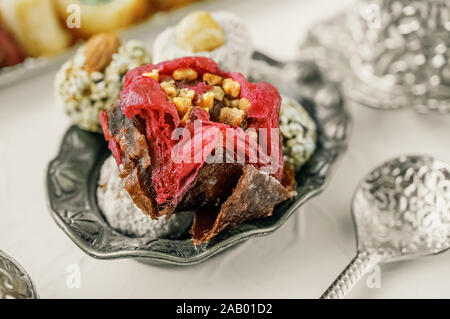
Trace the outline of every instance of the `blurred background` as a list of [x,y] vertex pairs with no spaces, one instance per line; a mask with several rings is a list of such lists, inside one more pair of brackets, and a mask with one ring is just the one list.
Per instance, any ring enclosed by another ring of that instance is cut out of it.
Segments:
[[[262,0],[258,1],[214,0],[133,0],[126,1],[119,0],[0,0],[0,68],[11,66],[22,62],[29,57],[44,57],[53,56],[63,53],[93,35],[101,32],[112,31],[120,31],[129,37],[138,35],[141,39],[147,32],[149,37],[163,29],[162,25],[167,25],[177,22],[185,13],[199,8],[208,10],[208,8],[221,9],[237,13],[248,12],[254,13],[254,17],[260,21],[273,21],[277,14],[277,7],[272,1]],[[277,27],[271,31],[266,29],[264,33],[256,31],[257,25],[249,21],[245,21],[255,37],[256,44],[263,38],[272,41],[266,45],[277,45],[284,48],[279,53],[280,58],[290,56],[293,52],[286,52],[286,44],[299,42],[300,29],[291,20],[280,17],[277,21]],[[285,15],[289,14],[298,15],[300,19],[311,22],[317,20],[317,16],[323,17],[335,11],[336,6],[343,6],[353,1],[346,0],[342,1],[338,4],[329,5],[328,1],[315,1],[283,0],[279,10]],[[270,13],[263,9],[268,6],[274,7]],[[302,8],[313,14],[303,15]],[[187,6],[191,6],[182,10],[176,10]]]
[[[310,27],[356,7],[357,0],[205,0],[201,1],[179,0],[0,0],[0,79],[8,75],[9,69],[48,60],[59,61],[47,72],[40,68],[32,79],[28,68],[15,85],[0,89],[0,151],[0,247],[19,260],[38,286],[41,297],[72,298],[124,297],[147,298],[248,298],[317,298],[354,256],[356,245],[350,207],[352,194],[360,179],[370,170],[384,160],[404,153],[425,153],[450,163],[449,137],[450,117],[435,113],[424,116],[408,108],[386,112],[349,102],[348,109],[353,118],[353,127],[348,149],[326,190],[304,206],[274,234],[248,241],[231,251],[205,263],[189,268],[178,269],[151,267],[129,260],[110,262],[93,259],[78,249],[52,221],[48,212],[44,187],[45,173],[49,160],[57,154],[62,137],[71,123],[55,102],[53,85],[57,67],[64,62],[85,39],[97,32],[119,30],[121,38],[142,40],[150,49],[156,36],[168,26],[174,25],[189,12],[196,10],[226,10],[237,14],[250,31],[254,48],[280,60],[292,60],[301,57],[299,48]],[[350,297],[361,298],[387,298],[448,297],[450,253],[435,257],[381,267],[381,289],[369,289],[363,280]],[[80,265],[83,275],[82,288],[69,290],[66,285],[67,267],[72,264]],[[450,6],[448,1],[371,0],[364,2],[388,3],[402,10],[412,2],[416,8],[439,2]],[[401,17],[410,28],[401,38],[424,34],[422,29],[417,30],[408,10]],[[440,69],[443,80],[447,77],[449,50],[442,54],[442,45],[432,54],[447,57]],[[373,34],[396,35],[395,28],[400,20],[388,20],[389,27]],[[387,62],[383,57],[398,57],[396,49],[381,52],[374,61]],[[78,23],[71,15],[76,13],[77,8],[81,9],[80,28],[69,28],[67,22],[71,25]],[[433,25],[435,8],[421,19]],[[450,24],[444,21],[446,29],[439,34],[448,41]],[[344,79],[350,74],[350,68],[346,67],[340,74]],[[378,49],[377,42],[366,43],[370,49]],[[334,43],[346,44],[336,37]],[[409,48],[403,46],[400,52],[408,52]],[[399,36],[396,44],[405,44]],[[331,33],[322,32],[324,36],[333,37]],[[332,72],[324,72],[327,78]]]

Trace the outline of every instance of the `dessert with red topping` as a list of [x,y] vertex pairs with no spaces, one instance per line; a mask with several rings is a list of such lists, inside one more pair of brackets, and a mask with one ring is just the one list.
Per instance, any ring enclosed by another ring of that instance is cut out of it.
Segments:
[[274,206],[294,195],[293,174],[289,167],[284,168],[279,131],[279,117],[281,98],[276,88],[266,82],[252,83],[247,81],[242,74],[222,71],[213,60],[203,57],[187,57],[152,65],[147,65],[128,71],[119,101],[113,108],[100,114],[100,121],[107,141],[118,166],[125,187],[136,206],[154,219],[164,216],[170,216],[184,210],[195,210],[196,214],[191,232],[194,243],[206,242],[225,229],[234,227],[249,219],[271,216]]

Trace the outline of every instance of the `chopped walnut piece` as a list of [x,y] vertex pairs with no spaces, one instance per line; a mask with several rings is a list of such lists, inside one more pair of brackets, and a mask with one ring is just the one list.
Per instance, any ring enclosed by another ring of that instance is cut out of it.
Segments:
[[186,98],[192,101],[195,95],[195,91],[187,88],[182,88],[184,89],[181,89],[178,96],[182,98]]
[[185,125],[187,121],[189,116],[188,117],[189,112],[187,112],[180,121],[180,124],[184,126]]
[[160,84],[162,89],[163,89],[167,97],[171,98],[175,98],[177,95],[177,90],[173,80],[169,81],[165,81]]
[[204,73],[202,78],[204,82],[206,82],[210,85],[214,86],[215,85],[220,85],[222,82],[222,78],[221,76],[209,73]]
[[189,81],[196,80],[198,76],[198,75],[197,71],[191,68],[182,68],[175,70],[172,75],[175,80],[182,81],[186,80]]
[[214,96],[215,99],[219,101],[223,101],[225,93],[221,87],[219,86],[214,86],[213,90]]
[[175,104],[180,115],[180,116],[184,116],[189,110],[192,104],[191,100],[187,98],[178,97],[174,97],[173,100],[174,104]]
[[152,78],[157,81],[159,81],[159,70],[155,69],[150,72],[146,72],[142,73],[142,76]]
[[208,111],[214,106],[214,92],[213,94],[212,90],[201,95],[199,100],[198,102],[198,106]]
[[185,113],[180,122],[181,125],[185,125],[188,120],[189,122],[189,120],[191,116],[191,114],[194,109],[195,108],[191,106],[187,112]]
[[247,113],[247,112],[251,105],[251,102],[246,98],[241,98],[238,105],[239,109],[240,109],[246,113]]
[[245,113],[241,110],[234,108],[225,107],[221,109],[219,119],[220,122],[227,124],[233,127],[236,126],[240,126],[243,121],[244,121]]
[[226,97],[224,99],[224,105],[227,107],[234,108],[238,108],[239,104],[239,99],[230,99]]
[[238,108],[239,104],[239,100],[237,99],[232,99],[234,100],[230,100],[230,103],[231,107],[236,108]]
[[229,78],[228,78],[224,80],[223,79],[222,86],[226,94],[230,96],[235,98],[239,96],[241,87],[239,83],[239,82],[233,80]]

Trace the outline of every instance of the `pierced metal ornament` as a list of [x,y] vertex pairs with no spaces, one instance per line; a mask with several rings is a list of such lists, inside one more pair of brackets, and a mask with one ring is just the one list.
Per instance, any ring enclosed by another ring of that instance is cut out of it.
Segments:
[[363,0],[352,8],[328,20],[313,26],[301,48],[300,57],[315,59],[330,77],[343,83],[344,93],[348,98],[364,105],[380,109],[394,109],[402,107],[413,107],[420,113],[436,112],[441,113],[450,113],[450,2],[445,0],[422,1],[416,0]]

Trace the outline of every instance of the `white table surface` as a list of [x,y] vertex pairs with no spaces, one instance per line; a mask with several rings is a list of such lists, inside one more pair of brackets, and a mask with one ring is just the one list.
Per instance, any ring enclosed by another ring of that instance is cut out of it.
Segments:
[[[0,91],[0,248],[14,257],[25,267],[34,281],[42,298],[252,298],[318,298],[355,254],[355,236],[349,209],[352,193],[360,179],[372,168],[385,159],[404,153],[426,153],[450,162],[450,116],[420,116],[411,111],[380,112],[355,105],[350,106],[354,121],[350,145],[328,187],[321,195],[308,202],[280,229],[270,236],[250,240],[207,262],[187,268],[168,268],[145,265],[131,260],[101,261],[89,257],[74,245],[52,220],[47,209],[44,185],[47,164],[56,154],[62,137],[69,124],[53,100],[53,71]],[[231,0],[209,2],[199,5],[210,10],[221,8],[230,10],[240,15],[248,26],[253,36],[255,47],[279,59],[290,59],[296,56],[299,43],[308,25],[335,12],[353,1],[349,0],[339,2],[322,0],[308,1]],[[355,298],[381,298],[450,297],[450,253],[408,262],[381,266],[381,287],[368,289],[365,277],[349,296]],[[79,264],[81,271],[81,287],[69,289],[67,285],[68,267],[72,264]],[[156,27],[148,30],[148,44],[161,29]]]

